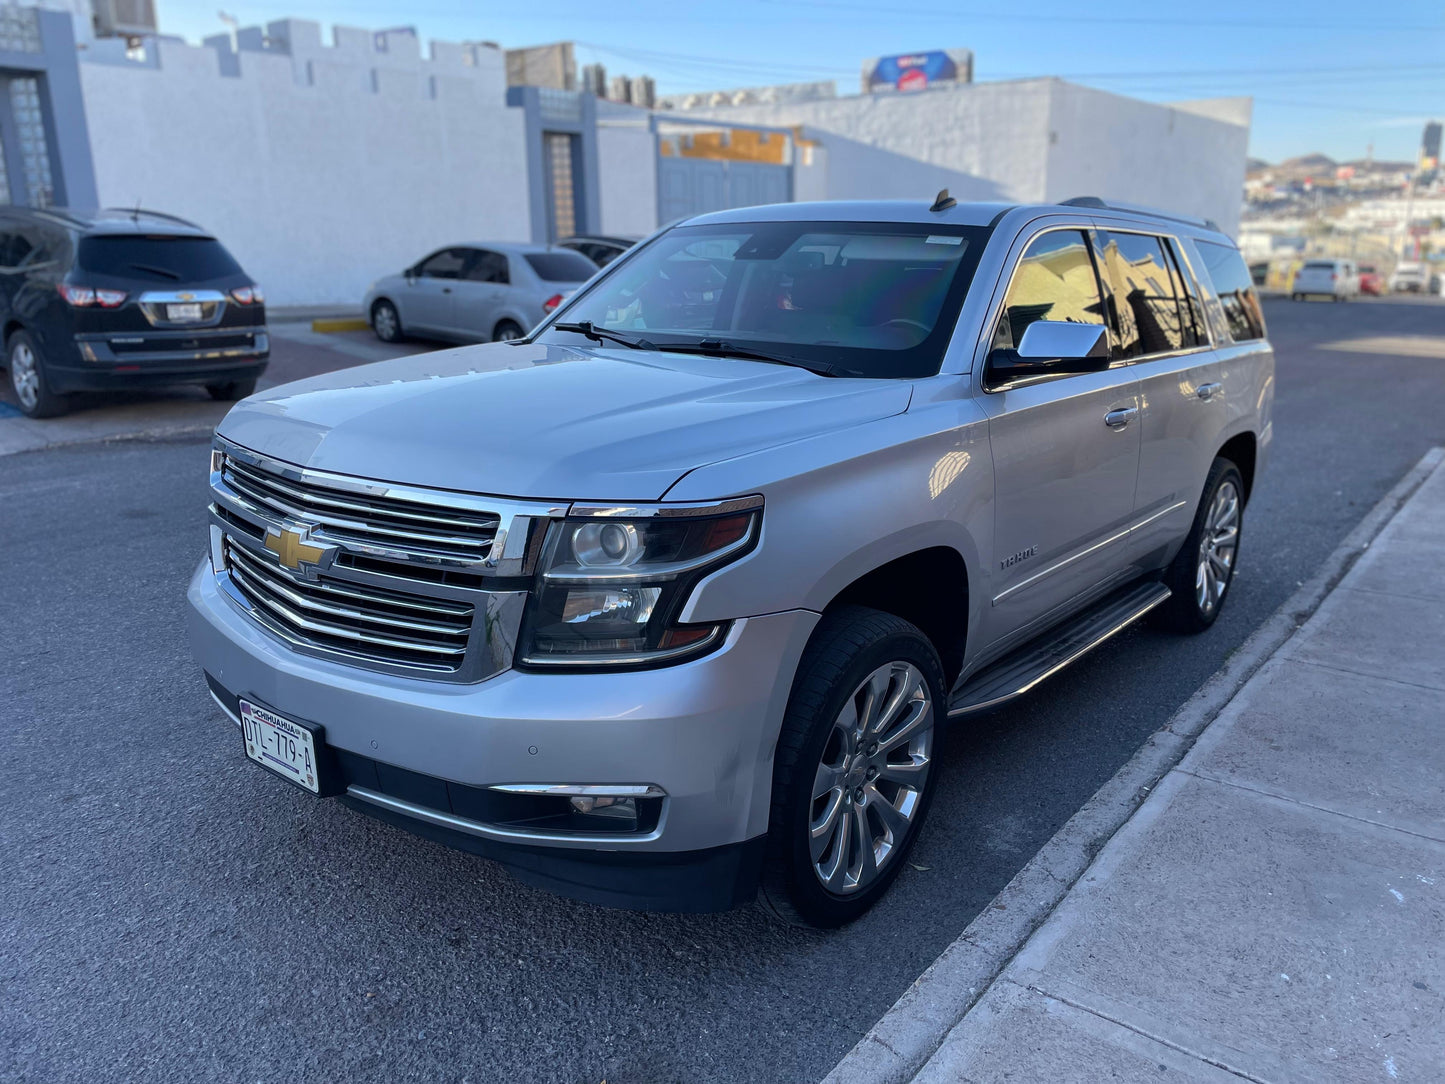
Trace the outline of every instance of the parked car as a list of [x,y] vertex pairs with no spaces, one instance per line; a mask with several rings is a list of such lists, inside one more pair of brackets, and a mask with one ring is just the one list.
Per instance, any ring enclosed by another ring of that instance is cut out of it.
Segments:
[[1344,259],[1317,259],[1307,261],[1296,274],[1292,286],[1292,297],[1296,300],[1304,300],[1311,296],[1326,296],[1337,301],[1347,300],[1360,295],[1360,280],[1358,271],[1353,261]]
[[1427,292],[1430,284],[1430,274],[1424,263],[1412,262],[1400,262],[1396,267],[1389,280],[1389,288],[1392,293],[1404,292],[1419,293]]
[[599,269],[589,259],[569,249],[531,244],[485,242],[441,248],[399,274],[380,279],[370,287],[363,305],[376,336],[387,343],[413,336],[465,342],[504,341],[521,337]]
[[564,238],[556,243],[560,246],[577,251],[590,259],[599,267],[603,267],[635,245],[640,238],[632,237],[588,235]]
[[1385,280],[1374,265],[1361,264],[1358,268],[1360,293],[1364,295],[1379,296],[1385,292]]
[[4,328],[5,362],[16,401],[25,414],[39,419],[64,413],[70,393],[187,384],[204,385],[213,398],[234,401],[251,393],[267,363],[269,348],[263,293],[218,240],[197,225],[171,215],[137,209],[89,211],[0,207],[0,327]]
[[[1274,359],[1248,270],[1235,245],[1211,224],[1083,200],[1061,205],[960,204],[937,202],[798,203],[744,208],[691,218],[616,261],[521,342],[420,356],[311,378],[246,400],[221,422],[211,460],[210,548],[189,585],[190,640],[215,700],[239,728],[246,756],[302,790],[506,864],[525,881],[609,906],[717,910],[760,897],[780,917],[827,928],[858,918],[897,877],[935,793],[948,723],[1012,700],[1145,614],[1170,631],[1206,631],[1230,596],[1247,503],[1270,450]],[[261,845],[305,849],[307,839],[280,834]]]

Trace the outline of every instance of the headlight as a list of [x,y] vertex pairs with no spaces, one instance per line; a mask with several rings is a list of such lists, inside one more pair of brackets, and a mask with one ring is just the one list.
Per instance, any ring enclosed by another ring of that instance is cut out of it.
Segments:
[[722,641],[726,624],[682,625],[676,622],[695,583],[706,574],[746,553],[756,542],[763,498],[750,497],[708,505],[670,505],[608,507],[574,506],[570,516],[551,527],[523,631],[520,658],[523,666],[627,668],[660,664],[703,653]]

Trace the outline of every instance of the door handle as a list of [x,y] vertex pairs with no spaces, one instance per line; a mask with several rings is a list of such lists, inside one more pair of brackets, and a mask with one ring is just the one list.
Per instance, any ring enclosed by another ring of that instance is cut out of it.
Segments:
[[1196,391],[1197,397],[1202,400],[1208,400],[1214,397],[1214,395],[1222,390],[1222,384],[1217,382],[1211,382],[1200,385]]
[[1129,423],[1138,413],[1138,407],[1127,407],[1109,411],[1104,417],[1104,423],[1112,429],[1119,430],[1126,428]]
[[444,294],[448,294],[452,293],[452,287],[443,287],[442,292]]

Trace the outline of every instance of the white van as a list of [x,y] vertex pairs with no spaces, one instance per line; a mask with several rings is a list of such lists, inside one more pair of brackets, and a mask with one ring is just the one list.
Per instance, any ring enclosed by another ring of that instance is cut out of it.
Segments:
[[1358,267],[1351,259],[1320,259],[1307,262],[1296,274],[1291,295],[1294,300],[1302,300],[1312,295],[1329,296],[1337,301],[1360,296],[1360,279]]

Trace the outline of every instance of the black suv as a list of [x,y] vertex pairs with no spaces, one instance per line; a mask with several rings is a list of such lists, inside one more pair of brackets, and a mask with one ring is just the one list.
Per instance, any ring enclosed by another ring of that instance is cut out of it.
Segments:
[[176,384],[203,384],[214,398],[231,401],[251,394],[270,354],[262,292],[219,241],[191,222],[153,211],[120,209],[86,212],[0,208],[0,326],[3,330],[6,365],[19,407],[32,418],[64,413],[67,393]]

